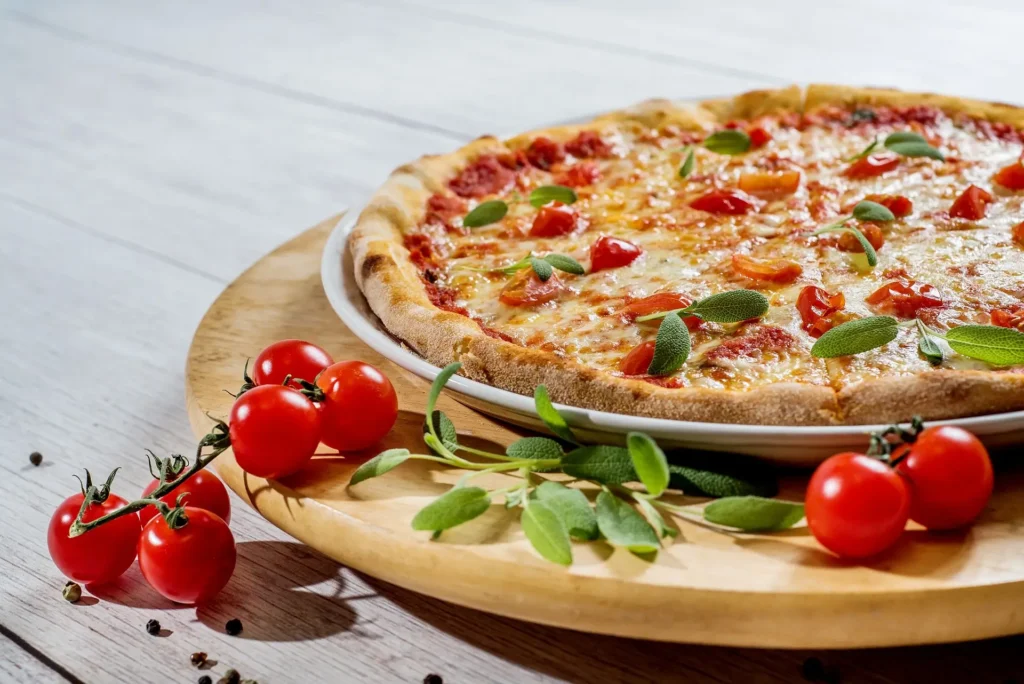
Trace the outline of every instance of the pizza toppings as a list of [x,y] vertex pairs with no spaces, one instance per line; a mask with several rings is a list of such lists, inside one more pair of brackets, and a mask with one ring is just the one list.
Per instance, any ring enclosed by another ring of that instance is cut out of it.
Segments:
[[793,282],[802,274],[803,270],[801,266],[795,262],[783,259],[758,259],[742,254],[733,254],[732,259],[732,268],[738,274],[754,280],[780,284],[785,284]]
[[1017,162],[1008,166],[1004,167],[997,172],[993,179],[995,183],[1009,190],[1016,191],[1024,190],[1024,158]]
[[462,198],[447,195],[435,194],[428,199],[427,203],[426,222],[429,223],[437,222],[447,225],[456,217],[464,214],[466,210],[466,203]]
[[903,218],[909,216],[913,210],[913,201],[902,195],[887,195],[871,194],[866,197],[865,200],[877,203],[889,209],[896,218]]
[[900,162],[899,156],[887,153],[870,154],[853,162],[844,172],[845,176],[852,179],[865,179],[877,177],[895,169],[899,166]]
[[1024,246],[1024,221],[1015,225],[1011,230],[1011,234],[1014,241],[1020,245]]
[[939,290],[930,284],[911,280],[899,280],[887,283],[866,297],[865,301],[874,306],[877,310],[908,318],[916,317],[920,309],[945,306]]
[[972,184],[954,201],[949,212],[951,217],[974,221],[979,220],[985,216],[987,205],[993,201],[993,196],[984,189]]
[[576,137],[565,144],[565,151],[577,158],[581,159],[586,158],[603,158],[610,157],[612,152],[611,146],[603,140],[599,134],[593,131],[581,131]]
[[758,210],[763,202],[741,190],[713,190],[690,202],[692,208],[714,214],[733,215],[739,215]]
[[496,155],[487,155],[480,158],[465,168],[453,179],[449,182],[449,186],[457,195],[467,198],[477,198],[506,191],[514,182],[516,174],[500,162]]
[[565,151],[560,144],[546,137],[537,137],[529,146],[525,152],[525,156],[528,162],[532,165],[543,170],[548,170],[554,165],[564,160],[565,156]]
[[832,294],[817,286],[806,286],[801,290],[796,303],[802,322],[802,328],[813,337],[819,337],[836,325],[833,314],[843,309],[845,305],[845,298],[842,293]]
[[750,357],[763,352],[779,352],[784,351],[792,347],[796,340],[792,335],[783,329],[775,326],[762,325],[754,327],[752,332],[748,332],[741,336],[731,338],[710,350],[705,355],[705,359],[712,362],[735,359],[739,357]]
[[751,128],[747,131],[750,139],[750,146],[755,149],[763,147],[767,144],[772,141],[773,137],[764,127],[756,126]]
[[579,222],[579,218],[575,210],[571,207],[559,201],[555,201],[541,207],[531,226],[529,233],[530,237],[555,237],[568,234],[576,230]]
[[570,167],[558,178],[558,182],[563,185],[571,187],[582,187],[594,184],[601,176],[600,170],[597,164],[593,162],[588,161],[578,163]]
[[502,289],[499,299],[503,303],[510,306],[531,306],[555,300],[566,287],[554,272],[543,281],[533,268],[520,270]]
[[654,340],[649,340],[639,344],[630,351],[621,361],[619,365],[619,369],[622,374],[631,376],[646,375],[654,357],[655,348],[656,344]]
[[[628,303],[621,312],[628,321],[633,321],[640,317],[662,312],[684,309],[692,304],[693,300],[683,294],[667,292],[654,294]],[[689,330],[694,331],[700,328],[702,321],[696,316],[685,316],[681,318]]]
[[1024,332],[1024,305],[1018,305],[1007,309],[996,309],[991,312],[991,321],[992,325],[1005,328],[1009,328]]
[[[868,243],[875,250],[879,250],[885,243],[885,238],[881,229],[876,223],[862,223],[859,228],[859,232]],[[865,246],[858,237],[858,236],[848,229],[840,235],[838,243],[838,248],[843,251],[857,253],[864,253],[866,250]]]
[[794,194],[799,188],[801,177],[800,171],[793,170],[779,173],[763,172],[746,172],[741,174],[738,185],[740,190],[763,199],[779,199]]
[[733,155],[743,154],[749,150],[751,146],[751,137],[744,131],[735,129],[727,128],[728,129],[716,132],[707,137],[704,142],[704,147],[709,150],[718,154]]
[[622,267],[630,264],[642,254],[643,250],[634,243],[610,236],[602,236],[592,246],[590,251],[591,265],[591,272]]

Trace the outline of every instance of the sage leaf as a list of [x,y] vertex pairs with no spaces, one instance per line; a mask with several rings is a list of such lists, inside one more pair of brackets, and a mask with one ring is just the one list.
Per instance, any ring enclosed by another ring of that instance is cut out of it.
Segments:
[[769,300],[757,291],[741,289],[714,294],[698,301],[683,310],[684,314],[695,315],[706,321],[721,323],[733,323],[761,317],[769,309]]
[[624,547],[635,553],[652,553],[660,547],[658,536],[648,522],[630,505],[607,490],[603,490],[597,495],[596,508],[598,526],[602,535],[613,545]]
[[879,145],[879,142],[876,138],[859,153],[843,160],[846,162],[852,162],[869,156],[874,149]]
[[535,389],[534,397],[535,403],[535,409],[538,415],[549,429],[559,437],[573,444],[579,444],[565,420],[554,407],[544,385],[538,385]]
[[562,460],[562,471],[569,476],[598,482],[609,485],[616,485],[638,480],[628,450],[622,447],[609,445],[592,445],[578,448],[566,454]]
[[555,268],[564,272],[576,275],[585,275],[585,270],[579,262],[569,256],[558,254],[550,254],[543,257],[545,261]]
[[[461,367],[461,362],[454,362],[443,368],[434,379],[431,385],[428,396],[425,415],[428,416],[433,416],[436,403],[440,393],[452,375],[454,375]],[[435,427],[432,423],[428,423],[431,434],[438,438]]]
[[861,221],[888,222],[895,220],[895,215],[888,208],[881,204],[868,200],[862,200],[853,208],[853,217]]
[[775,472],[769,465],[752,459],[714,452],[687,453],[686,465],[673,463],[669,465],[670,479],[670,487],[691,496],[720,497],[754,495],[768,497],[775,496],[778,492],[778,483]]
[[657,333],[653,358],[648,368],[648,374],[656,376],[670,375],[682,367],[689,355],[691,348],[691,341],[687,327],[678,315],[671,315],[664,318]]
[[443,411],[435,410],[432,415],[433,421],[433,426],[429,425],[425,419],[423,429],[424,434],[434,434],[449,451],[453,451],[458,448],[458,438],[456,429],[453,423]]
[[571,544],[568,532],[559,517],[543,503],[538,500],[527,505],[521,516],[521,525],[526,537],[537,552],[544,558],[552,562],[566,566],[571,565],[573,559]]
[[945,160],[944,154],[937,149],[926,142],[898,142],[885,146],[890,150],[902,156],[911,157],[927,157],[941,161]]
[[531,265],[532,254],[527,254],[526,256],[510,265],[494,270],[507,275],[513,275],[517,272]]
[[538,501],[543,503],[559,517],[571,537],[583,541],[589,541],[597,539],[599,535],[596,515],[586,496],[580,490],[564,486],[560,483],[552,481],[546,481],[533,490],[532,497]]
[[405,462],[410,457],[410,450],[402,448],[386,450],[359,466],[350,478],[349,486],[353,486],[365,480],[380,476]]
[[918,349],[921,354],[932,366],[940,366],[945,358],[942,349],[931,335],[927,327],[919,318],[916,323],[919,331]]
[[736,155],[744,153],[750,149],[751,143],[750,137],[746,132],[739,130],[728,129],[716,132],[706,138],[703,144],[706,149],[719,154]]
[[[540,460],[561,459],[564,454],[562,447],[557,441],[544,437],[531,436],[519,439],[508,446],[506,450],[506,456],[517,459]],[[553,466],[548,468],[538,468],[536,472],[547,472],[558,468]]]
[[686,178],[693,172],[695,165],[695,155],[693,147],[689,146],[683,151],[687,152],[683,163],[678,172],[679,178]]
[[538,187],[532,191],[529,197],[529,203],[537,209],[553,201],[557,201],[570,206],[578,200],[576,192],[571,188],[559,185],[547,185]]
[[668,524],[658,509],[649,501],[645,498],[636,498],[636,503],[641,513],[648,523],[655,531],[659,538],[674,537],[678,536],[678,530]]
[[1024,334],[1013,329],[986,325],[968,325],[953,328],[946,333],[945,338],[950,347],[959,354],[997,366],[1006,366],[1024,364]]
[[508,204],[501,200],[491,200],[480,203],[463,218],[463,224],[465,227],[472,228],[480,227],[495,223],[504,218],[508,211]]
[[441,531],[452,528],[482,515],[491,506],[488,491],[478,487],[455,487],[433,501],[418,512],[412,521],[412,529],[419,531]]
[[709,522],[746,531],[776,531],[790,528],[804,517],[804,505],[799,503],[752,496],[721,498],[707,505],[703,511],[704,519]]
[[884,143],[887,148],[890,144],[906,143],[910,142],[915,143],[920,143],[929,144],[927,140],[919,134],[912,132],[896,132],[887,136]]
[[664,453],[654,440],[646,434],[637,432],[630,432],[627,436],[627,448],[635,471],[641,482],[650,494],[658,496],[666,489],[669,483],[669,472],[667,459]]
[[530,261],[531,266],[539,279],[542,281],[547,281],[553,274],[553,267],[547,261],[531,256]]
[[853,235],[859,242],[863,250],[869,266],[873,267],[877,265],[878,261],[877,252],[860,230],[848,225],[844,222],[840,222],[815,231],[812,235],[819,235],[830,232],[839,231],[847,232]]
[[874,316],[851,321],[831,329],[821,336],[811,348],[811,355],[820,358],[832,358],[857,354],[882,346],[896,339],[899,330],[897,319],[887,316]]

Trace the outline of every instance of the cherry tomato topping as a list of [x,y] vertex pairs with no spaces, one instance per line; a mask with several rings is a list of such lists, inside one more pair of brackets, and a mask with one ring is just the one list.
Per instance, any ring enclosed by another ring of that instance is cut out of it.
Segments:
[[993,178],[994,182],[1010,190],[1017,191],[1024,190],[1024,160],[1023,160],[1007,166],[999,170]]
[[446,224],[454,218],[463,216],[467,210],[467,204],[462,198],[446,195],[438,194],[434,194],[427,201],[426,220],[427,224],[434,221]]
[[233,536],[226,522],[216,515],[206,510],[185,506],[184,511],[187,521],[181,528],[171,529],[162,516],[153,517],[143,530],[138,549],[140,570],[147,581],[155,590],[169,600],[190,605],[202,603],[216,595],[229,581],[236,563],[236,550]]
[[1024,304],[1007,309],[996,309],[991,312],[991,324],[995,326],[1016,329],[1024,333]]
[[993,196],[983,189],[975,185],[970,185],[952,204],[949,212],[951,217],[969,220],[978,220],[984,217],[986,213],[987,205],[993,201]]
[[320,442],[321,415],[314,403],[298,391],[279,385],[262,385],[245,392],[235,402],[230,413],[229,432],[235,458],[241,468],[252,475],[267,478],[279,478],[298,471],[310,460]]
[[562,145],[546,137],[539,137],[532,141],[529,147],[525,150],[525,155],[530,164],[538,168],[545,170],[550,169],[553,165],[562,161],[565,157],[565,152]]
[[325,399],[320,408],[321,416],[321,439],[323,443],[340,451],[361,450],[376,444],[391,430],[397,418],[398,402],[395,390],[388,378],[376,367],[359,361],[349,360],[333,364],[318,378],[317,385],[324,391]]
[[578,218],[577,214],[572,207],[557,201],[554,201],[541,207],[533,222],[529,233],[530,237],[555,237],[565,235],[572,232],[577,228]]
[[761,127],[751,127],[747,132],[750,138],[752,148],[760,148],[764,146],[773,139],[773,136],[765,129]]
[[809,483],[805,501],[805,508],[808,525],[818,542],[841,557],[862,558],[872,556],[892,546],[901,536],[909,517],[911,502],[910,490],[904,479],[885,463],[862,454],[846,452],[833,456],[818,466]]
[[844,175],[849,178],[856,179],[863,179],[877,177],[898,167],[900,163],[900,159],[898,155],[887,153],[873,154],[855,161],[844,171]]
[[[664,292],[666,293],[658,293],[630,302],[623,308],[621,313],[625,316],[627,320],[632,321],[639,317],[655,313],[686,308],[694,301],[690,298],[678,293]],[[695,316],[686,316],[681,318],[691,332],[700,328],[702,324],[701,319]]]
[[565,150],[570,154],[578,158],[598,158],[610,156],[612,151],[610,146],[601,138],[599,134],[593,131],[582,131],[573,139],[566,143]]
[[865,301],[870,304],[875,305],[879,310],[910,318],[916,316],[920,309],[932,307],[940,307],[944,305],[940,292],[932,285],[911,280],[899,280],[887,283],[866,297]]
[[819,337],[833,327],[835,323],[831,320],[832,314],[843,309],[845,305],[845,298],[842,293],[832,294],[817,286],[806,286],[801,290],[796,303],[797,308],[801,316],[802,328],[814,337]]
[[515,181],[516,173],[504,165],[495,155],[488,155],[478,159],[464,169],[453,179],[449,183],[449,187],[458,195],[462,197],[482,197],[500,192],[508,188]]
[[[277,342],[267,347],[257,356],[254,368],[253,379],[257,385],[282,384],[287,375],[313,383],[318,374],[334,362],[329,354],[317,345],[297,339],[290,339]],[[297,389],[302,386],[293,379],[289,385]]]
[[865,197],[866,200],[875,202],[884,206],[890,210],[896,218],[902,218],[911,214],[913,209],[913,202],[908,198],[901,195],[886,195],[872,194]]
[[1017,224],[1012,228],[1011,233],[1013,240],[1019,244],[1024,245],[1024,221]]
[[741,357],[751,357],[768,352],[783,352],[791,348],[795,342],[794,337],[782,328],[766,325],[747,327],[742,335],[730,338],[706,352],[705,357],[708,361],[715,361],[725,359],[735,359]]
[[[75,520],[85,497],[80,493],[68,497],[58,506],[49,523],[47,535],[48,548],[52,559],[59,570],[70,579],[84,584],[109,582],[123,574],[134,563],[141,527],[137,514],[128,514],[104,524],[74,538],[68,537],[69,528]],[[110,493],[104,502],[91,504],[83,516],[83,522],[89,522],[115,511],[128,503],[123,498]]]
[[740,175],[738,185],[740,190],[762,198],[775,199],[791,195],[797,191],[800,185],[801,175],[800,171],[785,171],[780,173],[760,172],[746,172]]
[[655,340],[650,340],[641,343],[632,349],[621,361],[619,367],[620,372],[626,375],[646,375],[654,356],[655,346]]
[[759,209],[763,202],[741,190],[713,190],[690,202],[690,206],[695,209],[715,214],[740,215]]
[[553,274],[547,281],[542,281],[531,268],[520,270],[502,289],[499,299],[502,303],[511,306],[531,306],[547,302],[556,299],[565,287],[557,275]]
[[581,187],[593,184],[600,178],[600,170],[597,164],[593,162],[581,162],[572,166],[562,173],[558,180],[559,184],[571,187]]
[[751,279],[782,284],[794,282],[802,273],[802,267],[798,264],[789,260],[777,259],[763,260],[740,254],[735,254],[731,257],[734,272]]
[[962,428],[950,426],[937,426],[923,430],[914,443],[894,454],[895,458],[905,456],[896,469],[910,480],[912,496],[910,518],[930,530],[942,530],[959,528],[970,524],[982,513],[990,498],[994,483],[993,469],[987,450],[977,437]]
[[[204,469],[197,472],[184,483],[160,499],[173,508],[176,504],[178,497],[185,493],[189,495],[182,501],[185,505],[210,511],[223,519],[226,523],[230,523],[230,498],[224,485],[219,478],[208,469]],[[146,524],[151,518],[158,514],[157,508],[151,505],[141,510],[138,514],[142,525]],[[159,480],[153,479],[142,492],[141,498],[148,498],[153,491],[159,486]]]
[[[874,223],[869,222],[862,223],[857,227],[874,249],[877,250],[881,249],[885,243],[885,239],[884,234],[879,226]],[[838,241],[838,248],[843,251],[861,253],[865,251],[863,246],[857,238],[850,232],[845,231],[840,234]]]
[[591,265],[591,272],[627,266],[639,257],[644,252],[640,247],[628,241],[609,236],[601,236],[592,246],[590,251]]

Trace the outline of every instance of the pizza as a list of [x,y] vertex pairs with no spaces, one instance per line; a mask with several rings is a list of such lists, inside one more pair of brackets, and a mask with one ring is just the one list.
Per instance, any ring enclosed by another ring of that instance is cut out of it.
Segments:
[[580,124],[545,128],[505,140],[485,136],[448,155],[429,156],[398,168],[363,211],[349,241],[360,289],[387,329],[435,365],[461,361],[464,376],[526,395],[542,383],[556,402],[604,411],[692,421],[777,425],[861,424],[958,417],[1024,409],[1024,110],[1008,105],[889,90],[813,85],[745,93],[735,97],[687,104],[657,99]]

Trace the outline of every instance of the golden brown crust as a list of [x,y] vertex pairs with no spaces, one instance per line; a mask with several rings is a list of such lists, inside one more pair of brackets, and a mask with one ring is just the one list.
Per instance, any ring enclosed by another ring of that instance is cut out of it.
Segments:
[[463,376],[528,396],[538,384],[545,384],[555,402],[610,412],[702,422],[774,425],[814,425],[883,423],[907,420],[914,415],[937,419],[1024,409],[1024,375],[993,371],[939,371],[859,382],[838,392],[827,386],[783,382],[746,391],[715,390],[699,388],[666,388],[592,369],[567,359],[490,337],[470,318],[439,309],[430,300],[402,242],[403,231],[421,221],[426,200],[469,161],[485,153],[520,149],[540,134],[563,142],[583,129],[609,131],[636,126],[657,127],[673,124],[682,128],[709,129],[725,121],[813,109],[831,105],[854,106],[861,104],[903,106],[930,104],[952,113],[958,112],[1024,127],[1024,111],[1010,106],[936,95],[923,95],[880,89],[811,85],[804,94],[799,87],[754,91],[728,99],[710,100],[693,105],[654,99],[598,118],[584,125],[568,125],[533,131],[504,141],[485,136],[450,154],[425,157],[397,169],[361,214],[349,240],[358,283],[374,312],[389,330],[437,366],[461,360]]

